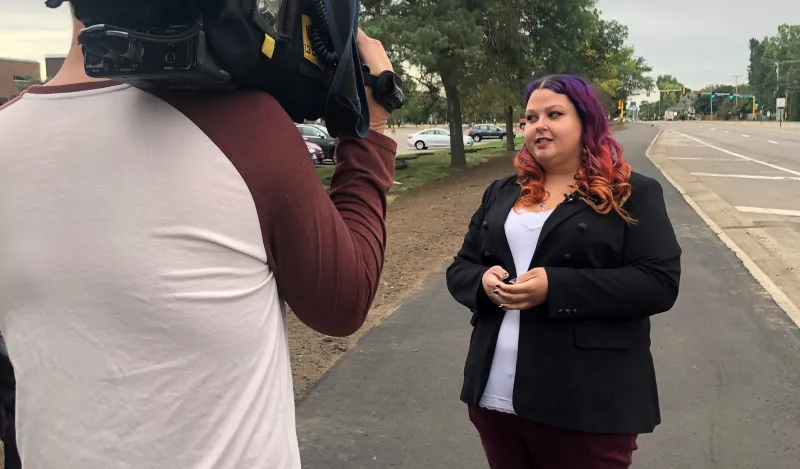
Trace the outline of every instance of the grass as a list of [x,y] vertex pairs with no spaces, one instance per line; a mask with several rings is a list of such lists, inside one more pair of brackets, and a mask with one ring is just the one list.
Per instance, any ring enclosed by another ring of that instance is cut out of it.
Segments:
[[[450,167],[450,150],[441,150],[421,155],[414,159],[407,160],[408,168],[395,171],[395,179],[396,183],[391,190],[391,199],[406,191],[420,186],[431,181],[444,178],[461,170]],[[497,141],[467,148],[466,156],[468,169],[505,154],[505,141]],[[334,170],[334,166],[322,166],[315,168],[322,183],[327,186]],[[522,138],[518,137],[515,141],[518,150],[522,143]],[[398,155],[397,159],[402,159],[404,155]]]

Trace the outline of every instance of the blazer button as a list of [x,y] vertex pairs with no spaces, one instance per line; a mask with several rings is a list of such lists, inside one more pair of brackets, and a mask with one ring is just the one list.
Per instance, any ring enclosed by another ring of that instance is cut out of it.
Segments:
[[563,258],[566,260],[570,260],[572,256],[570,256],[572,255],[568,253],[563,256]]
[[481,226],[481,227],[483,230],[487,230],[489,226],[488,222],[484,221]]
[[489,257],[491,256],[491,253],[487,252],[485,252],[484,251],[483,256],[488,258]]
[[565,311],[562,309],[558,309],[559,314],[560,313],[562,313]]
[[578,224],[577,227],[580,232],[586,232],[587,230],[587,224],[583,222],[582,222]]
[[564,311],[568,314],[572,314],[572,309],[567,309]]

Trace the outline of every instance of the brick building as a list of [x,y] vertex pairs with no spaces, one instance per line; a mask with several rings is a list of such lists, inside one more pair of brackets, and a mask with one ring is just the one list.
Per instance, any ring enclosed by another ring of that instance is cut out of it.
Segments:
[[37,82],[41,82],[41,71],[39,62],[17,59],[0,58],[0,104],[19,94],[19,88],[18,84],[23,84],[25,79],[32,78]]
[[61,68],[67,56],[65,55],[45,55],[45,67],[46,79],[49,80],[53,78],[58,72]]

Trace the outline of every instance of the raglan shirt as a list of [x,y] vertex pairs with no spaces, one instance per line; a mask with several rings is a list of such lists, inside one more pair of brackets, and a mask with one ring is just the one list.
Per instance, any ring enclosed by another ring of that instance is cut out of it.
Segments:
[[320,184],[303,141],[289,117],[269,94],[257,92],[173,92],[156,94],[112,82],[33,88],[0,110],[0,324],[17,376],[17,437],[24,466],[41,469],[68,468],[294,469],[300,468],[284,301],[304,323],[330,336],[354,333],[363,323],[377,288],[384,259],[386,192],[393,182],[395,142],[373,131],[366,139],[340,138],[337,154],[339,161],[328,195]]

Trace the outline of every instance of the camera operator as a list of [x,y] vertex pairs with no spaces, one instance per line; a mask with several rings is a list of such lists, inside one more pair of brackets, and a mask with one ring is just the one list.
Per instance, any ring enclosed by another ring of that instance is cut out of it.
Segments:
[[[370,97],[371,130],[365,139],[342,137],[337,148],[338,164],[327,195],[317,176],[303,140],[291,119],[271,95],[257,91],[151,91],[85,76],[80,48],[75,41],[61,70],[48,84],[32,88],[0,110],[0,323],[17,376],[17,436],[24,467],[97,469],[120,468],[241,469],[300,468],[284,300],[304,324],[326,335],[347,336],[361,328],[376,292],[384,261],[386,194],[393,182],[396,143],[382,134],[389,113]],[[357,42],[362,60],[375,75],[392,66],[381,44],[359,32]],[[83,26],[75,19],[75,35]]]

